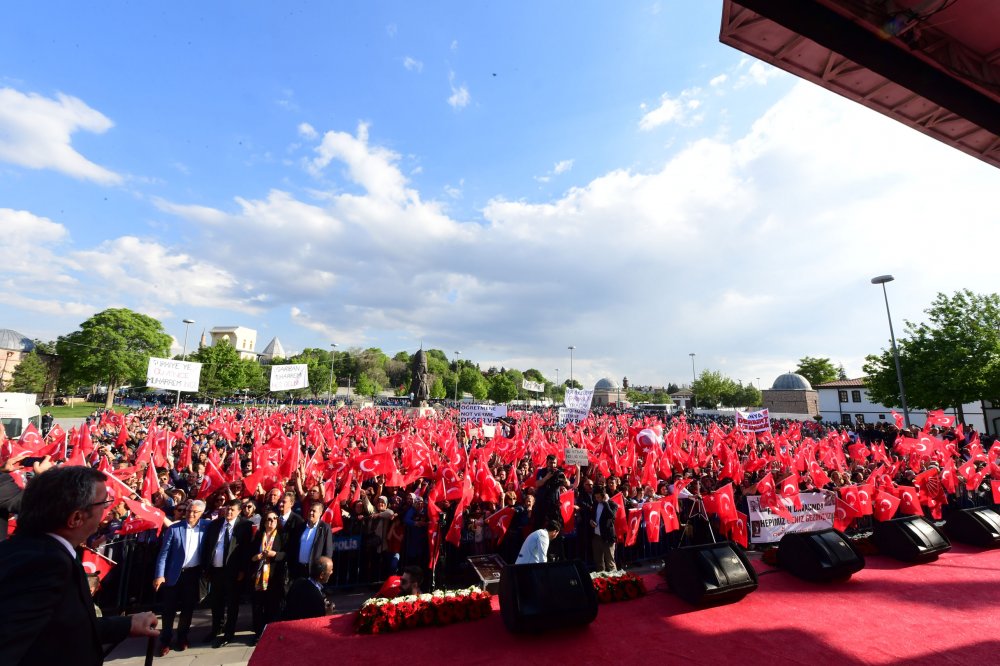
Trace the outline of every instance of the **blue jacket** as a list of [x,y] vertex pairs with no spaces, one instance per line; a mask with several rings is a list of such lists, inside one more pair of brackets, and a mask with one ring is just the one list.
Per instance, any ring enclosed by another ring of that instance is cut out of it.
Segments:
[[[180,575],[185,556],[184,550],[187,522],[183,520],[170,526],[165,532],[161,549],[157,557],[154,578],[164,577],[166,585],[171,586],[175,585]],[[202,541],[209,525],[210,521],[202,519],[195,527],[199,534],[198,550],[200,555]]]

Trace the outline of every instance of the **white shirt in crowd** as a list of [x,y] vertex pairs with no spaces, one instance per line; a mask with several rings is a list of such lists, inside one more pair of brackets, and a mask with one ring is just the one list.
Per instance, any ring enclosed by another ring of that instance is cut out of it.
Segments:
[[185,536],[184,547],[184,561],[181,568],[188,568],[200,565],[200,549],[203,532],[198,529],[198,525],[193,527],[189,524],[186,524],[184,532]]
[[544,529],[540,529],[531,533],[525,540],[517,557],[515,564],[543,563],[547,561],[547,552],[550,540],[548,532]]
[[228,528],[230,540],[232,539],[235,520],[231,522],[224,522],[220,530],[217,543],[214,551],[213,560],[213,567],[219,568],[224,566],[225,560],[225,555],[224,548],[226,539],[225,536]]

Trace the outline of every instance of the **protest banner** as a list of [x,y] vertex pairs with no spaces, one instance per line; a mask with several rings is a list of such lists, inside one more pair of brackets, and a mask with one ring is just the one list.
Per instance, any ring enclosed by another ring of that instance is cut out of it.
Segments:
[[270,377],[270,391],[274,392],[279,391],[284,391],[308,387],[308,365],[304,364],[292,364],[288,365],[272,365]]
[[589,415],[589,408],[579,409],[580,408],[560,407],[558,411],[558,419],[559,425],[564,425],[569,422],[578,423],[585,420]]
[[590,409],[593,397],[593,389],[581,389],[567,388],[565,392],[564,404],[566,408],[588,410]]
[[565,449],[565,464],[583,467],[589,465],[589,460],[588,451],[584,449],[570,447]]
[[462,403],[460,406],[460,423],[463,425],[469,424],[476,425],[494,425],[498,417],[507,417],[507,407],[503,405],[487,405],[471,403]]
[[742,432],[763,432],[771,430],[769,415],[769,410],[767,408],[756,411],[746,413],[736,410],[736,422],[738,429]]
[[531,381],[524,379],[522,382],[522,387],[525,391],[537,393],[543,393],[545,389],[544,383]]
[[198,390],[200,381],[201,363],[181,361],[177,360],[150,357],[147,369],[147,376],[146,383],[147,387],[167,389],[175,391],[184,391],[193,392]]
[[777,498],[785,505],[792,517],[792,521],[773,513],[766,507],[761,506],[760,496],[747,496],[748,506],[748,517],[750,525],[750,542],[755,543],[773,543],[779,541],[786,533],[814,531],[833,527],[836,499],[832,492],[804,492],[799,494],[801,508],[796,510],[791,498]]

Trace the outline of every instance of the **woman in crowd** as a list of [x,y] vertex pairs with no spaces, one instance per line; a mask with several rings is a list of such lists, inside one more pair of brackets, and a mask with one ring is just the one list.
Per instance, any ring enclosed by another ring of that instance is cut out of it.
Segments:
[[278,617],[285,590],[285,556],[286,534],[279,529],[278,513],[268,509],[262,517],[261,527],[252,541],[249,577],[251,582],[252,624],[254,635],[252,645],[259,639],[267,623]]

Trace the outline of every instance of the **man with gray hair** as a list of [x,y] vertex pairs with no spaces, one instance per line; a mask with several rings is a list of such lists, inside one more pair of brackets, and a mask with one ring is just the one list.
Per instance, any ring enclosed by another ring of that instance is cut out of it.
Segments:
[[22,664],[61,664],[98,665],[104,662],[103,644],[116,644],[128,636],[158,636],[157,619],[155,613],[147,612],[125,617],[97,617],[84,570],[76,557],[75,548],[95,532],[102,519],[103,511],[114,499],[109,499],[103,472],[87,467],[63,466],[36,477],[25,489],[20,508],[16,535],[0,544],[0,604],[4,617],[0,625],[0,663],[12,666]]
[[194,610],[199,600],[200,581],[203,569],[201,558],[201,547],[209,522],[201,519],[205,509],[205,502],[193,499],[186,508],[185,520],[173,523],[165,532],[162,546],[156,561],[153,585],[155,590],[163,589],[163,629],[161,633],[159,655],[164,656],[169,652],[175,614],[180,613],[175,650],[180,651],[186,650],[189,644],[188,635]]

